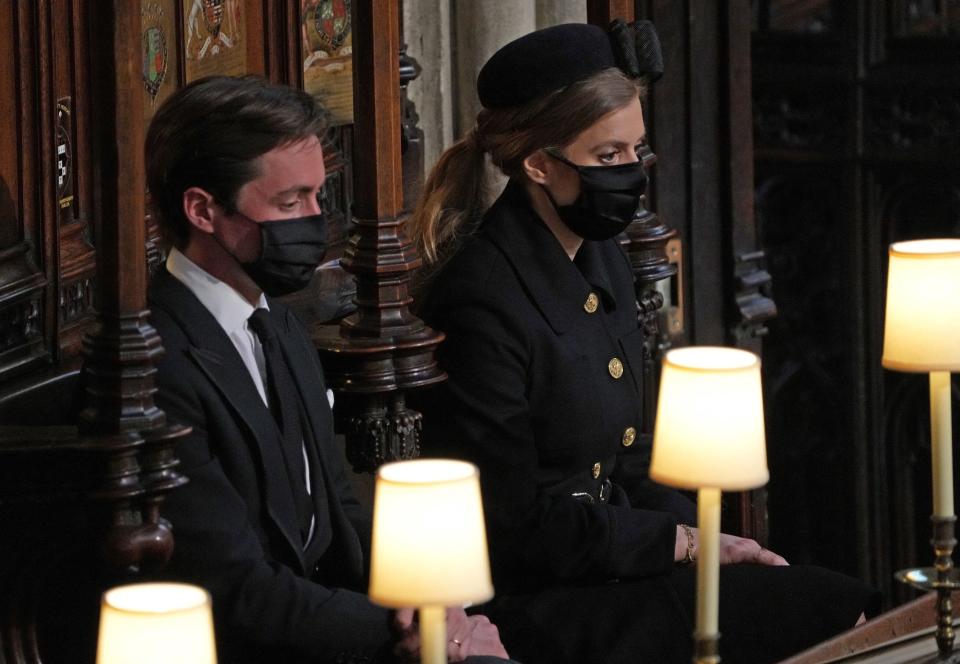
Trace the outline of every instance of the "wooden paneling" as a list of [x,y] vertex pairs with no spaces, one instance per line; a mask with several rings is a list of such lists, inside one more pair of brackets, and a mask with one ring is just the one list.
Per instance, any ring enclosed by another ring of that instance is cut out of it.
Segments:
[[[660,352],[671,345],[704,344],[736,345],[758,352],[767,321],[776,311],[768,292],[769,277],[763,268],[763,254],[758,243],[753,211],[750,103],[749,14],[747,2],[714,3],[703,0],[648,0],[637,2],[636,17],[651,19],[657,27],[664,54],[664,77],[653,86],[645,108],[651,148],[659,155],[651,172],[650,206],[667,226],[678,229],[682,246],[682,275],[667,289],[674,304],[683,306],[682,318],[665,317],[656,346]],[[725,496],[724,529],[765,540],[766,531],[765,493],[761,491]]]
[[91,188],[93,176],[92,169],[90,71],[87,65],[89,53],[89,36],[85,19],[87,8],[87,0],[56,0],[52,5],[52,39],[50,48],[52,66],[54,114],[54,165],[56,224],[58,251],[57,290],[57,334],[60,353],[68,357],[78,355],[82,333],[92,322],[95,311],[96,277],[96,256],[94,251],[92,222],[94,205]]
[[628,22],[634,21],[635,15],[635,3],[631,0],[587,0],[587,18],[589,23],[605,27],[611,23],[615,18],[620,18]]
[[772,0],[755,4],[753,57],[756,191],[760,232],[767,247],[780,316],[771,326],[764,357],[770,395],[771,545],[794,562],[812,561],[865,577],[885,591],[888,601],[897,602],[912,594],[892,581],[893,570],[931,562],[929,448],[926,383],[917,376],[885,372],[880,365],[887,244],[897,240],[934,236],[960,237],[960,44],[950,4],[903,0],[789,3]]
[[[92,35],[91,19],[103,4],[92,0],[34,0],[0,3],[0,128],[0,393],[6,380],[48,367],[64,369],[79,366],[83,335],[91,329],[98,304],[98,248],[103,246],[104,234],[114,233],[116,216],[102,195],[102,168],[111,155],[93,153],[104,103],[92,94],[100,74],[92,62],[102,46]],[[296,0],[243,2],[245,73],[260,73],[276,81],[302,86],[301,3]],[[159,102],[185,82],[184,24],[194,4],[183,0],[136,0],[143,24],[134,32],[142,40],[144,29],[163,27],[164,80],[155,101],[138,74],[129,93],[144,97],[145,119],[140,133]],[[345,247],[353,197],[352,125],[333,128],[324,144],[329,176],[322,199],[331,221],[331,259],[340,258]],[[310,320],[340,318],[351,310],[352,281],[339,270],[324,270],[311,288],[294,299],[298,310]],[[157,228],[144,210],[146,259],[153,270],[164,260]],[[119,167],[134,180],[142,179],[141,140],[130,133],[135,148]],[[140,291],[145,284],[131,281],[127,288]],[[133,61],[138,71],[145,56],[139,53]],[[121,270],[120,264],[112,260],[108,271]]]
[[0,157],[0,270],[0,379],[19,374],[50,361],[55,330],[55,297],[52,287],[56,250],[52,233],[50,171],[52,155],[40,150],[41,143],[52,131],[51,124],[45,121],[40,110],[50,101],[48,59],[43,53],[48,42],[45,33],[34,28],[46,19],[45,6],[32,3],[5,3],[0,9],[0,28],[3,32],[0,78],[4,115],[0,138],[3,153]]

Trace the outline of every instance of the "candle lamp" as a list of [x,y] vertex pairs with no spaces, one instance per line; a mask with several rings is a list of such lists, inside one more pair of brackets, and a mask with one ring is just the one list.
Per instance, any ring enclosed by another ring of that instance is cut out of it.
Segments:
[[425,664],[446,664],[447,658],[445,608],[490,600],[493,595],[477,467],[467,462],[442,459],[420,459],[384,464],[378,470],[375,491],[369,595],[372,601],[390,608],[418,607],[421,645],[421,661]]
[[201,587],[177,583],[143,583],[115,587],[105,592],[102,598],[96,663],[101,664],[165,664],[171,662],[182,664],[217,664],[209,594]]
[[936,638],[938,646],[936,661],[960,661],[953,651],[954,638],[951,593],[960,587],[960,578],[953,566],[952,555],[956,543],[955,526],[952,447],[951,396],[951,372],[960,368],[960,239],[928,239],[890,244],[882,364],[886,368],[898,371],[929,374],[933,503],[932,523],[935,566],[897,571],[898,579],[919,589],[938,592]]
[[680,488],[697,490],[699,543],[697,561],[697,595],[694,663],[714,664],[720,661],[718,649],[720,499],[722,490],[742,491],[764,485],[769,479],[766,457],[760,361],[755,354],[738,349],[717,347],[690,347],[668,351],[663,362],[650,473],[651,478],[660,483]]

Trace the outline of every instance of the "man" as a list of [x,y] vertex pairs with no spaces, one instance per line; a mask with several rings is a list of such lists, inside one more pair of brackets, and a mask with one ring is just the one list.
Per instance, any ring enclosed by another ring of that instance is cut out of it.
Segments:
[[[326,175],[319,137],[324,127],[321,110],[310,95],[255,78],[210,77],[193,83],[170,97],[154,116],[146,141],[147,177],[155,212],[170,253],[164,270],[152,281],[149,298],[153,321],[167,350],[158,367],[158,401],[170,420],[192,426],[193,433],[178,449],[182,471],[191,482],[168,496],[163,514],[173,525],[177,545],[166,575],[202,585],[211,591],[222,662],[362,662],[415,656],[418,646],[412,611],[389,612],[370,603],[363,590],[370,517],[353,497],[332,433],[332,417],[319,360],[302,325],[286,307],[271,298],[304,287],[325,253],[326,227],[317,199]],[[485,619],[453,610],[448,611],[449,654],[454,661],[473,655],[505,655],[495,627]]]

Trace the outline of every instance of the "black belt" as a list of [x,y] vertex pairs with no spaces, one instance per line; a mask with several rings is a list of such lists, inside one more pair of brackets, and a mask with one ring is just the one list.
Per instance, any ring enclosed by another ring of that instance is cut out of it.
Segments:
[[594,492],[584,490],[572,492],[570,495],[580,501],[588,503],[608,503],[612,490],[612,484],[609,479],[605,479],[599,485],[598,489]]

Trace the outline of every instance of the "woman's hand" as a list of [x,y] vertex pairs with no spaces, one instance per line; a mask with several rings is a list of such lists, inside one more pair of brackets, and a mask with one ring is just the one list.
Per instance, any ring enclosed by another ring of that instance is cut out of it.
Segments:
[[[762,547],[754,540],[721,533],[719,545],[719,564],[752,563],[777,566],[783,566],[788,565],[787,561],[777,554]],[[681,562],[686,559],[688,548],[688,539],[686,530],[678,524],[675,547],[675,562]],[[699,549],[699,532],[697,528],[690,527],[689,532],[692,537],[693,551],[693,558],[696,559]]]
[[[509,657],[499,637],[498,629],[484,615],[467,616],[462,608],[448,608],[446,612],[447,646],[448,662],[459,662],[470,656],[495,656],[508,659]],[[394,650],[395,654],[405,661],[419,661],[420,653],[419,627],[414,609],[401,609],[394,612],[393,628],[398,637]]]

